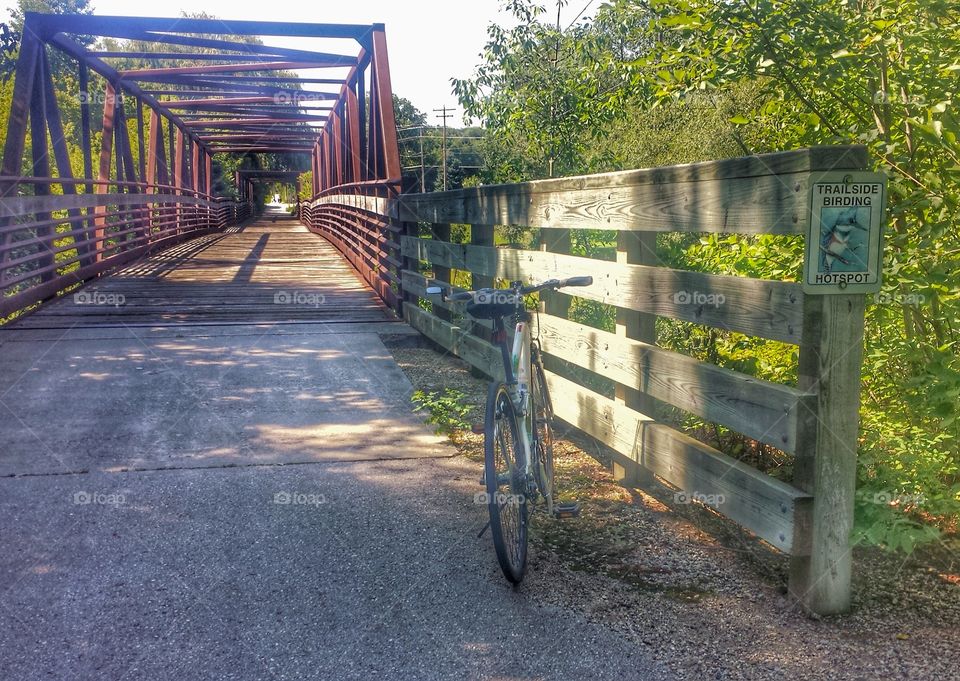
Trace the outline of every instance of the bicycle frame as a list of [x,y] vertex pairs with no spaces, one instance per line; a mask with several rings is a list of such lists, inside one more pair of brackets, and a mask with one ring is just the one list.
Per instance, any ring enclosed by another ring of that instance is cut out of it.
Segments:
[[508,341],[505,324],[502,318],[496,318],[494,325],[494,338],[500,348],[505,374],[505,382],[511,395],[511,399],[523,425],[520,433],[524,460],[522,468],[529,478],[533,471],[534,433],[530,383],[532,374],[532,341],[529,323],[524,317],[521,309],[516,321],[512,349],[508,349]]

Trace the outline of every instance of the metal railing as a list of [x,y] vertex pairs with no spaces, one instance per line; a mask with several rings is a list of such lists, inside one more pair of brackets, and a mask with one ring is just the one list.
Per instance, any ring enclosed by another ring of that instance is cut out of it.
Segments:
[[323,236],[333,243],[388,306],[400,312],[402,300],[400,292],[402,262],[400,248],[400,236],[402,229],[396,218],[397,191],[401,182],[397,180],[369,181],[344,184],[321,192],[312,200],[299,203],[299,218],[308,229]]
[[122,264],[173,245],[185,239],[242,222],[252,215],[253,205],[173,186],[132,182],[77,179],[0,177],[0,185],[4,190],[0,207],[0,320],[67,291]]

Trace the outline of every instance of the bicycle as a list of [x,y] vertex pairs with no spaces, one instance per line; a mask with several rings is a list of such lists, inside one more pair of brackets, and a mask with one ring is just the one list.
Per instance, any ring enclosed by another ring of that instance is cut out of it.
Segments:
[[[493,320],[492,342],[500,349],[504,380],[492,380],[488,392],[483,432],[485,460],[483,481],[490,519],[489,523],[499,564],[506,578],[513,584],[521,583],[526,570],[529,505],[542,500],[547,514],[565,517],[577,514],[577,504],[557,505],[555,501],[552,425],[553,411],[538,341],[531,336],[530,315],[525,306],[525,296],[541,291],[593,284],[592,276],[580,276],[562,280],[552,279],[536,285],[526,286],[520,281],[513,281],[507,289],[488,288],[445,295],[441,287],[427,287],[427,294],[441,294],[447,301],[470,301],[465,308],[470,317]],[[516,325],[511,349],[504,319],[511,316]]]

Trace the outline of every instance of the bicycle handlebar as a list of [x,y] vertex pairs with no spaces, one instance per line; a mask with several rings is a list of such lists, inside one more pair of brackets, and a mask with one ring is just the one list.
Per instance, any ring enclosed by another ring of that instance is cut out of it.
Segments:
[[[551,279],[535,285],[522,286],[519,294],[524,295],[548,289],[553,290],[566,287],[581,287],[593,285],[593,276],[585,275],[587,276],[576,276],[561,280],[559,279]],[[472,300],[475,296],[476,291],[463,291],[451,294],[445,294],[441,287],[429,287],[426,293],[440,293],[444,301],[467,301]],[[503,289],[505,293],[512,289]]]

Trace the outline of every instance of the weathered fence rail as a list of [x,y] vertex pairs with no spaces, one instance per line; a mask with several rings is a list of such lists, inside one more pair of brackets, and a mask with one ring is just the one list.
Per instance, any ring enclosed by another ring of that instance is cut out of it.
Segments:
[[[183,240],[241,222],[251,216],[253,206],[248,202],[216,197],[181,187],[134,182],[100,181],[76,179],[0,177],[0,184],[6,190],[0,204],[0,319],[55,296],[111,269],[145,255],[171,246]],[[93,186],[93,193],[75,193],[78,185]]]
[[[427,285],[451,282],[451,269],[470,272],[473,287],[503,279],[532,281],[591,273],[594,285],[575,291],[577,297],[616,306],[616,333],[601,330],[568,319],[569,296],[553,295],[539,315],[539,335],[544,353],[617,385],[613,399],[587,387],[588,381],[547,373],[557,416],[615,450],[622,476],[636,478],[651,473],[711,503],[716,509],[791,557],[790,592],[812,612],[840,612],[849,606],[851,561],[849,539],[852,523],[857,441],[859,379],[864,307],[864,294],[805,295],[799,284],[681,270],[663,266],[656,258],[656,232],[717,232],[737,234],[805,234],[810,220],[810,185],[824,172],[867,168],[866,150],[857,146],[817,148],[701,164],[403,196],[394,204],[370,203],[369,196],[351,210],[379,215],[390,236],[346,226],[355,216],[337,199],[344,238],[363,235],[357,256],[385,282],[396,284],[395,217],[406,227],[400,239],[402,310],[408,322],[435,342],[488,373],[498,366],[497,350],[484,338],[484,327],[462,317],[463,308],[425,295]],[[796,386],[768,382],[656,346],[655,318],[666,317],[800,346]],[[795,458],[789,483],[771,477],[654,419],[658,401],[782,450]],[[601,229],[619,232],[615,262],[569,255],[570,229]],[[541,251],[494,246],[495,225],[518,225],[540,230]],[[450,242],[450,224],[470,225],[470,244]],[[697,304],[691,296],[723,295],[724,305]],[[428,299],[432,312],[420,304]]]

